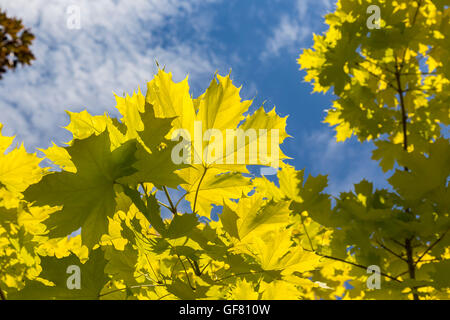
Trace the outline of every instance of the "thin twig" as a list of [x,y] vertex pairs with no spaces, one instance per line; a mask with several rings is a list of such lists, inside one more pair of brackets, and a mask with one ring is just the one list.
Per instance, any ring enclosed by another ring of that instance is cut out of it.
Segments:
[[396,276],[394,277],[397,278],[408,273],[410,271],[407,270],[403,272],[402,272]]
[[101,294],[100,293],[97,297],[99,298],[113,293],[118,292],[129,289],[143,288],[148,287],[157,287],[166,286],[163,284],[150,284],[152,285],[149,284],[145,285],[141,285],[131,286],[119,289],[112,290],[112,291]]
[[427,253],[443,239],[449,230],[448,228],[440,238],[439,238],[425,250],[425,251],[418,259],[414,264],[416,266]]
[[[348,261],[344,259],[334,257],[322,254],[318,252],[317,252],[313,249],[314,250],[309,250],[304,248],[305,252],[306,251],[312,252],[319,256],[329,259],[342,262],[345,263],[358,267],[362,269],[367,270],[368,268],[369,267],[365,266],[355,263]],[[402,282],[397,279],[396,278],[382,272],[380,272],[380,274],[392,280],[399,282]],[[304,224],[303,225],[306,232],[307,234],[307,230]],[[312,242],[310,242],[312,249]]]
[[380,241],[376,240],[376,243],[379,245],[384,249],[393,255],[402,260],[406,262],[408,261],[402,256],[403,255],[398,254],[392,250],[381,243]]
[[388,238],[396,244],[402,247],[403,248],[404,248],[404,244],[393,238]]
[[[333,260],[338,261],[349,264],[362,269],[367,270],[368,268],[368,267],[363,265],[351,262],[344,259],[339,258],[326,255],[313,251],[306,249],[303,250],[308,251],[309,251],[314,253],[319,256],[329,259]],[[400,283],[403,282],[394,277],[389,275],[383,272],[380,272],[380,275],[384,275],[383,276]]]

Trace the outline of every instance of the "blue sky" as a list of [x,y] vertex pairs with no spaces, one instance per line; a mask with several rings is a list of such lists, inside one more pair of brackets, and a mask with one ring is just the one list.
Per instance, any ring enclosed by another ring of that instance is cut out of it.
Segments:
[[[86,109],[93,114],[102,114],[106,111],[116,116],[113,92],[120,94],[146,87],[145,83],[152,78],[156,70],[155,60],[172,72],[177,81],[189,74],[193,95],[198,95],[206,89],[215,71],[225,75],[232,69],[232,77],[237,85],[242,85],[243,98],[255,100],[252,111],[264,102],[267,110],[273,107],[283,116],[288,115],[288,132],[293,138],[286,141],[282,150],[295,160],[289,161],[299,169],[305,168],[307,174],[328,174],[330,182],[328,191],[335,195],[342,191],[346,191],[363,178],[374,181],[376,186],[385,187],[385,177],[374,161],[370,160],[372,148],[370,144],[361,144],[352,139],[344,143],[335,143],[333,130],[322,123],[325,110],[331,106],[332,95],[312,94],[312,87],[303,81],[304,71],[300,71],[296,61],[302,49],[312,46],[312,35],[326,30],[322,16],[334,8],[334,0],[226,0],[193,0],[187,1],[163,0],[71,0],[0,0],[0,6],[10,14],[21,17],[37,36],[32,48],[37,58],[33,65],[7,74],[0,83],[0,121],[5,125],[4,134],[14,135],[32,152],[36,147],[47,148],[53,141],[58,144],[70,140],[70,134],[62,128],[70,121],[63,110],[78,111]],[[81,27],[78,31],[67,29],[67,8],[72,5],[80,7]]]

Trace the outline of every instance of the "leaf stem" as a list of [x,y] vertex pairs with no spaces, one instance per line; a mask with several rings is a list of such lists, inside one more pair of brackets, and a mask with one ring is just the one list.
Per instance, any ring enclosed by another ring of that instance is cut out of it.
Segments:
[[160,201],[158,201],[158,205],[159,204],[166,208],[172,212],[172,208],[164,203]]
[[210,260],[202,269],[200,272],[200,275],[204,274],[203,273],[210,264],[211,264],[212,260]]
[[188,283],[191,289],[195,291],[196,289],[192,284],[190,280],[189,275],[188,276],[187,270],[180,256],[179,255],[176,251],[176,250],[175,248],[175,252],[177,256],[183,267],[186,277],[188,281]]
[[310,245],[311,246],[311,250],[314,252],[315,250],[313,244],[306,227],[304,223],[303,216],[300,214],[301,221],[305,231],[307,237]]
[[156,282],[159,284],[161,284],[164,282],[162,281],[161,281],[153,268],[149,258],[148,257],[148,256],[145,252],[145,256],[148,263],[153,273],[157,280]]
[[181,198],[179,198],[179,199],[175,205],[176,210],[177,209],[179,204],[180,204],[181,201],[185,198],[188,193],[189,192],[185,192]]
[[207,167],[204,167],[204,171],[197,187],[194,201],[193,208],[193,213],[197,212],[196,211],[196,207],[198,196],[199,190],[202,182],[205,176],[208,169]]
[[170,208],[169,208],[174,215],[177,215],[177,210],[172,201],[168,191],[166,187],[167,186],[163,186],[163,189],[168,200],[170,205]]
[[147,199],[148,198],[147,193],[147,189],[142,182],[141,184],[140,182],[140,187],[143,189],[145,198]]

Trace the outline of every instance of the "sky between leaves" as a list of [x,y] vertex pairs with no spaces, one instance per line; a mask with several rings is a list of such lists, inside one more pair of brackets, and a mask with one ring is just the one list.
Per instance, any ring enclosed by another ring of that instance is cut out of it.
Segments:
[[[274,106],[282,116],[288,115],[287,131],[293,138],[287,140],[282,148],[294,160],[288,161],[299,169],[306,168],[307,174],[329,174],[330,184],[328,191],[336,195],[341,191],[346,191],[363,178],[371,180],[379,187],[385,187],[383,174],[374,161],[370,160],[372,147],[368,144],[362,145],[353,140],[338,144],[334,141],[332,129],[323,124],[324,110],[331,106],[330,95],[312,94],[312,87],[303,81],[304,72],[299,70],[296,60],[302,49],[311,46],[313,33],[324,32],[323,15],[334,10],[334,0],[191,0],[187,1],[169,0],[0,0],[0,7],[7,10],[8,14],[20,17],[36,36],[32,49],[37,59],[32,66],[8,73],[0,83],[0,122],[4,124],[4,134],[17,136],[16,142],[23,141],[29,151],[50,146],[52,141],[58,144],[71,140],[70,134],[62,128],[70,121],[64,110],[77,112],[86,109],[92,114],[102,114],[106,111],[116,116],[114,93],[131,93],[139,87],[145,92],[147,81],[151,80],[157,69],[155,60],[174,73],[174,79],[180,81],[188,74],[193,95],[197,96],[206,89],[216,69],[222,76],[232,70],[232,78],[237,85],[242,85],[242,96],[246,99],[255,98],[251,112],[264,103],[268,111]],[[81,30],[67,29],[67,7],[77,4],[81,10]]]

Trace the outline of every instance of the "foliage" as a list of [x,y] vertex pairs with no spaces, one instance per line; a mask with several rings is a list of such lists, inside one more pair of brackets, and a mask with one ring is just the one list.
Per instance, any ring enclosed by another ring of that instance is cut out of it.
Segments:
[[[349,295],[367,298],[403,298],[405,294],[415,298],[449,298],[448,276],[438,275],[449,263],[450,228],[449,211],[450,143],[440,132],[450,126],[450,62],[447,58],[450,53],[448,38],[450,34],[450,10],[444,1],[421,0],[417,1],[360,1],[340,0],[335,11],[325,17],[330,29],[323,35],[315,36],[313,49],[305,49],[298,62],[307,73],[305,79],[313,83],[315,91],[322,92],[332,90],[336,98],[324,121],[335,128],[337,141],[343,141],[354,135],[361,141],[373,141],[375,148],[372,158],[378,161],[383,171],[392,173],[389,179],[390,190],[374,190],[372,184],[364,180],[354,186],[354,191],[340,194],[332,213],[312,215],[313,219],[322,225],[334,229],[329,249],[332,256],[342,259],[350,258],[360,266],[379,265],[389,283],[384,290],[365,291],[358,283]],[[366,25],[366,9],[371,4],[377,4],[381,10],[380,29],[369,30]],[[353,266],[350,275],[356,275],[358,266]],[[303,204],[295,204],[294,209],[303,210]]]
[[[190,96],[188,80],[174,82],[170,73],[160,70],[148,84],[146,96],[139,91],[131,96],[116,97],[120,120],[106,114],[94,116],[87,112],[69,113],[71,123],[66,127],[74,138],[63,147],[55,145],[42,151],[53,164],[52,169],[38,166],[42,159],[12,144],[13,138],[0,136],[0,294],[6,299],[333,299],[337,297],[365,299],[449,298],[449,206],[450,144],[440,131],[449,124],[449,47],[445,40],[449,33],[449,10],[442,1],[420,1],[413,5],[406,1],[380,2],[382,13],[381,29],[367,31],[366,10],[371,1],[340,0],[335,12],[325,17],[330,29],[323,35],[315,36],[314,48],[305,50],[298,60],[317,92],[332,90],[336,98],[325,121],[336,128],[338,142],[356,135],[360,141],[372,140],[376,147],[372,156],[390,174],[390,190],[377,190],[365,179],[335,199],[325,193],[327,176],[309,176],[287,164],[281,149],[276,180],[254,174],[243,164],[222,163],[217,155],[238,159],[240,150],[251,150],[251,137],[241,144],[217,146],[217,136],[236,129],[279,130],[277,149],[287,137],[286,119],[262,107],[250,114],[251,101],[242,101],[239,91],[228,76],[216,75],[205,93],[196,98]],[[189,161],[178,164],[171,160],[179,142],[178,129],[208,138],[215,132],[215,139],[201,139],[201,154],[189,144],[177,150],[189,154]],[[381,267],[381,289],[367,289],[368,266]],[[70,287],[69,275],[75,265],[81,276],[79,288]],[[218,220],[210,219],[214,207],[222,207]],[[349,280],[354,288],[347,291],[344,285]]]
[[29,30],[24,28],[22,21],[16,18],[9,18],[6,13],[0,9],[0,80],[7,69],[15,69],[18,64],[26,65],[30,65],[32,60],[34,60],[34,56],[30,49],[34,36]]
[[[117,108],[123,117],[119,120],[107,116],[92,116],[86,112],[70,113],[71,122],[66,128],[72,132],[74,139],[64,147],[55,146],[43,151],[58,169],[38,168],[40,159],[24,152],[23,148],[5,152],[12,139],[4,136],[3,159],[5,170],[0,179],[5,191],[11,193],[15,206],[4,217],[26,215],[28,219],[6,220],[4,240],[8,239],[11,228],[20,229],[27,256],[27,273],[19,278],[3,267],[0,273],[15,277],[19,284],[2,280],[0,285],[7,298],[16,299],[163,299],[261,299],[289,298],[294,299],[312,297],[312,291],[320,285],[310,279],[310,274],[319,264],[320,256],[302,249],[297,243],[296,234],[300,221],[290,213],[291,197],[298,197],[302,187],[295,168],[283,164],[280,171],[281,189],[272,186],[274,194],[284,194],[280,197],[266,198],[270,193],[252,191],[256,184],[270,185],[268,181],[250,174],[245,165],[223,164],[204,158],[200,164],[173,164],[170,157],[175,141],[169,140],[173,131],[179,128],[191,129],[195,120],[204,123],[203,131],[214,128],[224,131],[229,128],[280,128],[279,144],[286,138],[285,121],[273,111],[265,112],[263,108],[244,117],[252,102],[241,100],[238,90],[228,77],[217,76],[203,95],[196,99],[191,98],[187,81],[173,82],[170,73],[160,70],[150,83],[145,97],[139,92],[130,97],[117,97]],[[70,290],[66,284],[67,268],[72,265],[79,265],[81,273],[81,290]],[[202,217],[208,217],[213,204],[224,208],[219,221],[200,222]],[[171,198],[169,188],[177,188],[185,194],[176,202]],[[169,208],[172,218],[162,219],[161,208]],[[183,210],[179,208],[182,198],[190,205]],[[14,263],[16,255],[3,258],[8,263]],[[80,229],[81,233],[73,238],[67,236]],[[22,163],[19,171],[13,173],[14,165]],[[10,175],[18,181],[9,182]],[[167,196],[165,204],[160,195]],[[238,144],[232,152],[239,152]]]

